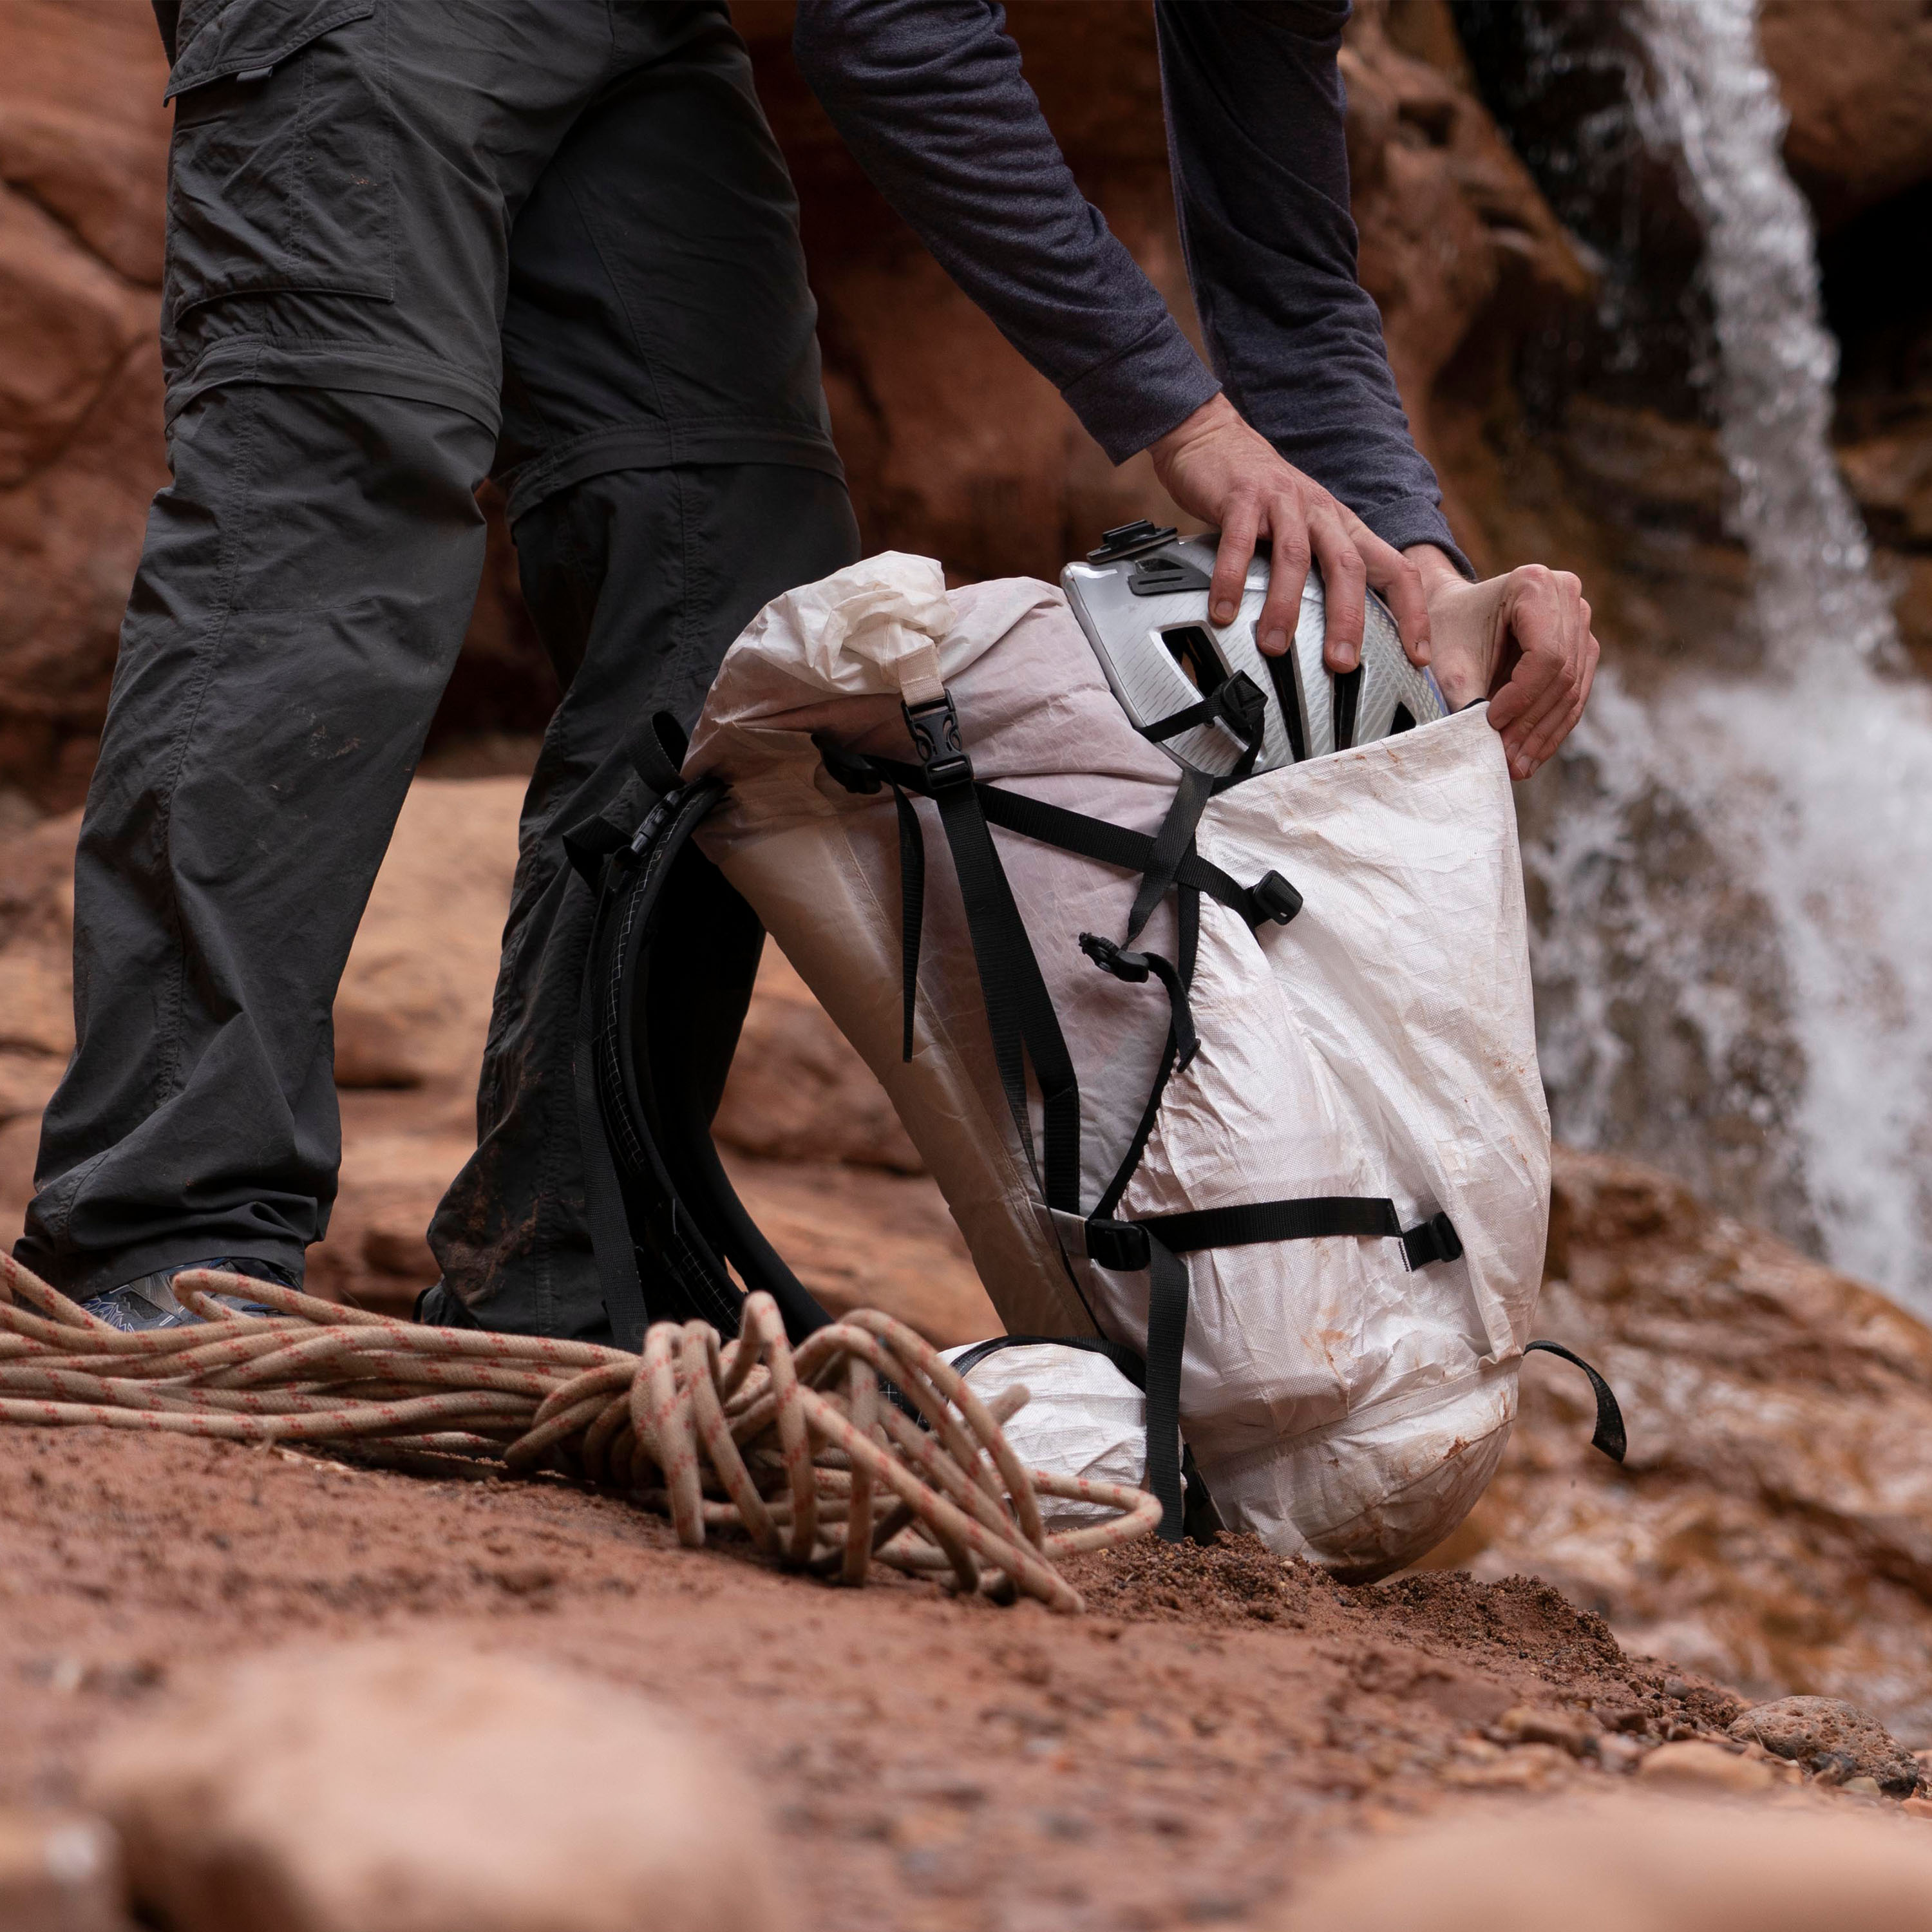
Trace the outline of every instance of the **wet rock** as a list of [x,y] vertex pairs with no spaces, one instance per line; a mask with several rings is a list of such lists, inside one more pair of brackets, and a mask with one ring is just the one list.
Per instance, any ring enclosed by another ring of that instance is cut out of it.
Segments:
[[1854,1926],[1861,1932],[1922,1932],[1932,1889],[1932,1835],[1864,1815],[1830,1816],[1657,1798],[1633,1792],[1563,1811],[1456,1821],[1394,1844],[1384,1838],[1299,1891],[1290,1912],[1270,1922],[1278,1932],[1787,1932]]
[[1759,32],[1764,57],[1777,77],[1781,101],[1790,118],[1785,144],[1786,160],[1827,226],[1932,175],[1932,18],[1916,0],[1866,0],[1832,16],[1830,32],[1820,32],[1821,16],[1813,0],[1764,0],[1759,10]]
[[0,1811],[0,1926],[7,1932],[125,1932],[123,1884],[118,1847],[111,1832],[99,1819],[74,1812]]
[[1695,1739],[1664,1744],[1643,1758],[1636,1774],[1646,1782],[1660,1786],[1678,1785],[1742,1795],[1769,1790],[1778,1780],[1769,1767],[1760,1761],[1727,1751],[1720,1746]]
[[512,1658],[451,1652],[446,1644],[415,1640],[284,1650],[230,1666],[103,1748],[91,1778],[93,1798],[120,1828],[136,1900],[178,1932],[764,1932],[780,1923],[756,1798],[706,1748],[655,1706],[634,1694]]
[[[1594,1361],[1618,1390],[1629,1422],[1630,1459],[1618,1467],[1588,1447],[1593,1402],[1580,1376],[1539,1355],[1525,1364],[1522,1412],[1495,1483],[1460,1532],[1428,1562],[1492,1581],[1514,1573],[1539,1575],[1605,1617],[1631,1651],[1675,1661],[1763,1701],[1798,1688],[1856,1701],[1913,1747],[1932,1741],[1932,1470],[1920,1448],[1932,1428],[1932,1332],[1892,1302],[1770,1238],[1713,1212],[1679,1184],[1636,1162],[1558,1149],[1550,1242],[1537,1328]],[[1740,1712],[1696,1712],[1701,1727],[1720,1730]]]
[[1730,1736],[1756,1743],[1779,1757],[1818,1768],[1813,1761],[1826,1758],[1837,1781],[1850,1787],[1858,1778],[1870,1778],[1876,1789],[1900,1798],[1914,1793],[1922,1779],[1919,1762],[1872,1715],[1844,1700],[1802,1695],[1762,1704],[1744,1713],[1730,1726]]

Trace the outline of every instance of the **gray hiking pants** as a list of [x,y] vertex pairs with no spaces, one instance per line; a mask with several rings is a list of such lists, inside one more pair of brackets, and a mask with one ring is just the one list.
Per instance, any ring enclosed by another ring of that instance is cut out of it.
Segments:
[[92,1294],[156,1268],[219,1254],[252,1256],[294,1270],[326,1228],[340,1158],[330,1013],[338,978],[477,591],[484,533],[473,492],[488,472],[506,489],[527,601],[564,689],[532,782],[478,1103],[480,1147],[437,1212],[430,1237],[448,1287],[487,1325],[562,1335],[596,1334],[604,1319],[582,1210],[571,1054],[589,896],[562,857],[561,832],[638,785],[626,749],[662,709],[691,724],[728,642],[769,598],[851,560],[857,537],[828,429],[792,191],[722,0],[187,0],[176,26],[164,350],[172,482],[154,502],[76,856],[75,1058],[46,1114],[21,1259],[71,1291]]

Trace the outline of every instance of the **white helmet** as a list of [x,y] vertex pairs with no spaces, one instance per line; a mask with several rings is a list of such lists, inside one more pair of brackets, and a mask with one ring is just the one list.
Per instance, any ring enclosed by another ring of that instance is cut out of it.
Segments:
[[[1062,572],[1061,586],[1117,696],[1133,723],[1183,764],[1224,778],[1320,757],[1446,717],[1449,709],[1432,674],[1408,661],[1393,616],[1379,597],[1367,592],[1362,655],[1357,670],[1337,676],[1324,666],[1324,597],[1318,569],[1310,567],[1292,647],[1280,658],[1263,656],[1254,634],[1270,580],[1269,559],[1258,553],[1250,563],[1239,610],[1231,625],[1217,628],[1208,618],[1208,595],[1216,546],[1214,537],[1184,538],[1144,520],[1108,532],[1100,546]],[[1250,735],[1256,708],[1262,712],[1258,746]]]

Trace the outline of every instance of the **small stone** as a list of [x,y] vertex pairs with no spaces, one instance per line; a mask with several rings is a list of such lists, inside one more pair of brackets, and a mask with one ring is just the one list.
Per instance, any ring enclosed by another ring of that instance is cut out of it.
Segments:
[[1756,1742],[1780,1758],[1811,1765],[1819,1772],[1845,1786],[1858,1777],[1870,1777],[1885,1794],[1900,1798],[1912,1794],[1921,1780],[1919,1762],[1871,1715],[1844,1700],[1815,1696],[1794,1696],[1756,1706],[1737,1718],[1730,1726],[1730,1736],[1741,1742]]
[[100,1820],[70,1812],[0,1811],[0,1925],[8,1932],[123,1932],[124,1889],[118,1849],[112,1832]]
[[1697,1740],[1664,1744],[1646,1756],[1637,1770],[1639,1778],[1652,1784],[1688,1786],[1742,1793],[1768,1790],[1776,1780],[1768,1766],[1727,1751],[1719,1746]]
[[395,1640],[272,1651],[212,1672],[143,1720],[108,1738],[93,1768],[92,1798],[119,1828],[136,1901],[178,1932],[767,1932],[781,1920],[758,1798],[680,1725],[636,1694],[509,1656],[478,1654],[424,1640]]
[[1903,1801],[1899,1808],[1906,1814],[1932,1820],[1932,1799],[1915,1796]]
[[1591,1752],[1598,1736],[1592,1724],[1579,1713],[1519,1706],[1504,1712],[1496,1728],[1502,1736],[1527,1743],[1543,1744],[1560,1748],[1573,1756],[1581,1757]]
[[1862,1774],[1846,1780],[1841,1787],[1845,1791],[1874,1798],[1882,1796],[1877,1780],[1868,1774]]

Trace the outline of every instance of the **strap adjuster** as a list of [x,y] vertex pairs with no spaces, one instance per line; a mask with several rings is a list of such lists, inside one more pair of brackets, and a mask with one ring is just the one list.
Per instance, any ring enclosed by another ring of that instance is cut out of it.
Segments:
[[1401,1236],[1409,1268],[1412,1270],[1436,1263],[1453,1262],[1462,1257],[1463,1245],[1448,1214],[1438,1211],[1426,1222],[1402,1232]]
[[1150,976],[1150,968],[1146,953],[1122,949],[1118,944],[1102,936],[1089,932],[1079,934],[1079,948],[1093,962],[1124,983],[1143,984]]
[[1305,901],[1299,891],[1278,872],[1270,870],[1250,889],[1250,897],[1267,919],[1278,925],[1286,926],[1301,911]]
[[928,790],[933,795],[973,782],[974,770],[970,758],[965,754],[958,714],[950,692],[943,692],[940,698],[915,707],[903,705],[902,708]]
[[1150,1238],[1146,1230],[1136,1223],[1095,1217],[1085,1222],[1086,1256],[1090,1261],[1113,1272],[1132,1273],[1147,1269],[1150,1258]]

